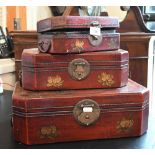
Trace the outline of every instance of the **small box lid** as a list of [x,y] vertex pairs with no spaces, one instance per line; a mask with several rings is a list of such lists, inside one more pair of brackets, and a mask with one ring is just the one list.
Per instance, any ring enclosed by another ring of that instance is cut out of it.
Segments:
[[119,22],[118,18],[114,17],[89,16],[56,16],[58,17],[53,17],[38,21],[37,24],[37,30],[39,33],[49,31],[51,31],[63,29],[73,29],[77,28],[82,29],[87,29],[91,27],[92,26],[94,26],[102,28],[118,28],[119,26]]

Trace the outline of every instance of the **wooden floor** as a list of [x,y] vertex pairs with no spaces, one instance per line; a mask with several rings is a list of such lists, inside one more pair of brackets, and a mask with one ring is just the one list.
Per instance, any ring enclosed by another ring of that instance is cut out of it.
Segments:
[[140,137],[128,138],[113,139],[103,140],[83,141],[75,142],[60,143],[41,145],[37,145],[29,146],[18,143],[14,141],[12,132],[11,123],[11,117],[12,111],[11,106],[12,102],[11,98],[12,94],[12,91],[7,91],[5,90],[3,95],[0,95],[0,149],[7,149],[28,148],[33,149],[31,148],[38,149],[36,148],[41,149],[48,148],[52,149],[56,148],[60,148],[67,149],[65,148],[71,149],[69,148],[75,149],[73,148],[86,149],[113,149],[140,149],[147,148],[152,149],[150,148],[155,148],[155,106],[153,103],[151,106],[149,118],[149,125],[147,133]]

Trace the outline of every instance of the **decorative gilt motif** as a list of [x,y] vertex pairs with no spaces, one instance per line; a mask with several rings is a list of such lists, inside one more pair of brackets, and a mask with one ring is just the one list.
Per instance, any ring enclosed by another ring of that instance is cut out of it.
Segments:
[[48,83],[47,82],[47,87],[59,87],[63,86],[64,80],[58,75],[54,76],[49,76],[47,81]]
[[112,38],[111,38],[108,44],[108,47],[111,49],[116,48],[118,43],[117,40],[118,39]]
[[79,51],[83,50],[84,46],[83,48],[84,44],[84,42],[79,40],[76,40],[75,43],[72,44],[71,47],[72,45],[72,50],[75,51],[81,52]]
[[57,132],[57,128],[54,126],[45,126],[41,128],[40,131],[40,138],[53,138],[57,137],[58,133]]
[[103,74],[102,72],[99,76],[98,74],[98,82],[102,84],[102,86],[112,86],[114,84],[113,75],[105,73],[104,71]]
[[127,118],[122,118],[122,120],[117,122],[117,130],[120,132],[128,132],[132,129],[134,122],[132,118],[129,118],[125,119]]

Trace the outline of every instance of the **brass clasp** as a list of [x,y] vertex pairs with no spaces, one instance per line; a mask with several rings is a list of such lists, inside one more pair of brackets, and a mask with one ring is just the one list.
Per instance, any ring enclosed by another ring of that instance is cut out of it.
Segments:
[[83,100],[78,102],[75,106],[73,110],[74,117],[78,123],[80,123],[82,125],[88,126],[95,123],[98,119],[100,115],[100,108],[98,104],[93,100],[89,99],[85,99]]
[[85,60],[80,58],[76,59],[75,59],[70,62],[68,67],[68,71],[71,77],[76,80],[81,80],[85,79],[88,75],[90,71],[90,67],[89,63]]

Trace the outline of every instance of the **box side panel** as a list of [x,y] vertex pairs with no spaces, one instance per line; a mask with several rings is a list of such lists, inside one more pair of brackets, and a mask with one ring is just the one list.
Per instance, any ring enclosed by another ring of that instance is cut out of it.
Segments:
[[149,108],[146,108],[143,112],[142,110],[141,123],[141,134],[143,134],[147,131],[148,127],[148,123],[149,113]]
[[[37,88],[37,86],[36,86],[38,82],[38,78],[42,78],[41,77],[37,77],[36,73],[30,70],[29,71],[29,72],[24,71],[22,67],[22,80],[21,78],[22,82],[22,87],[25,88],[29,88],[29,90],[36,90]],[[42,75],[43,77],[43,72]]]
[[26,144],[30,143],[28,141],[29,136],[28,138],[28,135],[27,131],[28,129],[27,124],[27,120],[26,118],[15,115],[13,115],[13,129],[14,139],[19,142],[22,142]]

